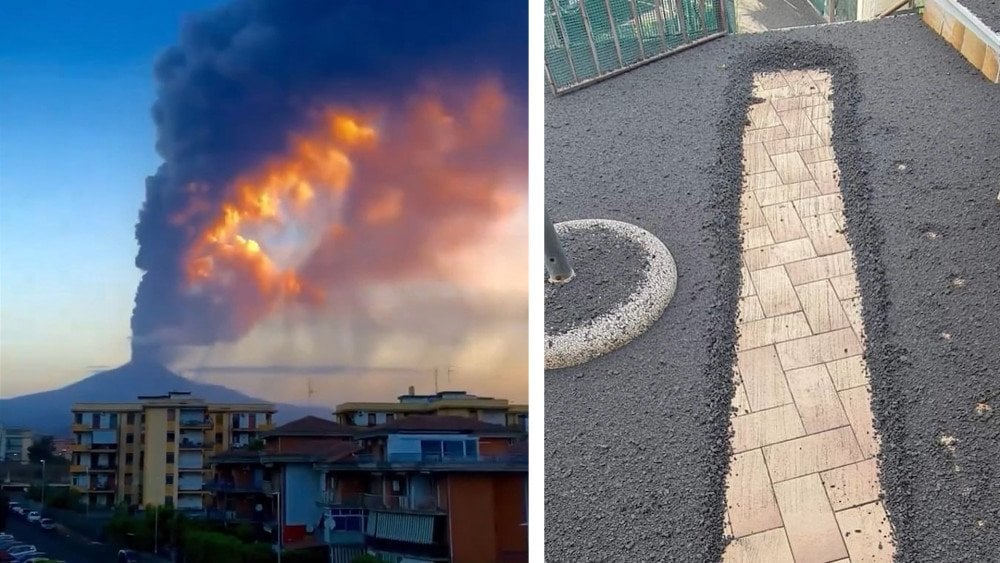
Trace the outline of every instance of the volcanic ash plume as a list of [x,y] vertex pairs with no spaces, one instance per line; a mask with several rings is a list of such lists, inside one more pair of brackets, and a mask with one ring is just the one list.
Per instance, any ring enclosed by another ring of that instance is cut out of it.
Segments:
[[[276,309],[288,308],[328,309],[336,315],[337,301],[370,284],[454,278],[446,269],[449,255],[477,239],[478,234],[522,204],[527,156],[523,125],[513,127],[512,99],[498,79],[428,82],[402,73],[390,89],[377,84],[392,72],[380,70],[369,85],[356,78],[365,64],[352,60],[347,80],[328,61],[345,46],[308,30],[356,11],[354,20],[374,17],[364,3],[330,8],[331,3],[303,4],[322,14],[283,13],[292,3],[247,2],[189,24],[180,47],[166,53],[157,67],[161,95],[153,111],[160,131],[158,147],[166,162],[147,182],[147,196],[136,231],[140,247],[136,265],[144,271],[132,319],[134,360],[169,361],[179,347],[236,341]],[[292,55],[291,69],[275,64],[275,54]]]

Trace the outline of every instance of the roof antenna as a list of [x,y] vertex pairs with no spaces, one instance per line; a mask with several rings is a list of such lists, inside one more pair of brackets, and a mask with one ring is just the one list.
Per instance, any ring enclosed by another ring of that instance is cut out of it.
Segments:
[[435,394],[439,393],[438,384],[438,368],[434,368],[434,386]]
[[307,379],[307,402],[312,405],[312,398],[314,394],[314,390],[311,381],[311,379]]

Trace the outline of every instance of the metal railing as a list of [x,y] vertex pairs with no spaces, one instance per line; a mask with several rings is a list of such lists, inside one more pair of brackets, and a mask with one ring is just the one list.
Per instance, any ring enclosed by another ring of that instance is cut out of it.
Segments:
[[412,453],[393,453],[385,456],[374,454],[357,454],[351,457],[345,458],[330,465],[404,464],[413,464],[432,465],[436,464],[449,465],[503,464],[507,465],[528,464],[528,456],[524,454],[484,455],[451,455]]
[[705,41],[726,35],[729,25],[724,0],[545,0],[544,38],[546,75],[553,93],[561,94],[628,70]]
[[338,494],[331,491],[327,491],[318,497],[318,503],[325,506],[332,506],[350,508],[362,508],[376,510],[394,510],[424,512],[439,512],[445,509],[433,497],[426,497],[416,498],[405,495],[383,495],[366,493],[362,494]]

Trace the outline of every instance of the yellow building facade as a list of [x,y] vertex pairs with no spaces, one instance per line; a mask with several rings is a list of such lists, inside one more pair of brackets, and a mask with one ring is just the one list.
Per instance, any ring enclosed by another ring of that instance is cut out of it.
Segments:
[[93,507],[109,507],[120,503],[143,505],[170,505],[183,509],[201,509],[204,505],[204,484],[211,478],[208,457],[232,448],[247,447],[273,426],[274,405],[267,403],[248,403],[242,404],[210,403],[182,392],[172,392],[165,395],[141,396],[134,403],[79,403],[72,406],[74,443],[72,449],[71,479],[74,486],[84,494],[84,501]]

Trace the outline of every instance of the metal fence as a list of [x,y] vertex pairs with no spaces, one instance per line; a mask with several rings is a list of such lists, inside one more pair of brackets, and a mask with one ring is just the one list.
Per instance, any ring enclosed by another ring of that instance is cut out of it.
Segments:
[[560,94],[617,74],[685,48],[725,35],[731,24],[727,14],[726,0],[546,0],[545,33],[545,58],[547,79],[554,94]]

